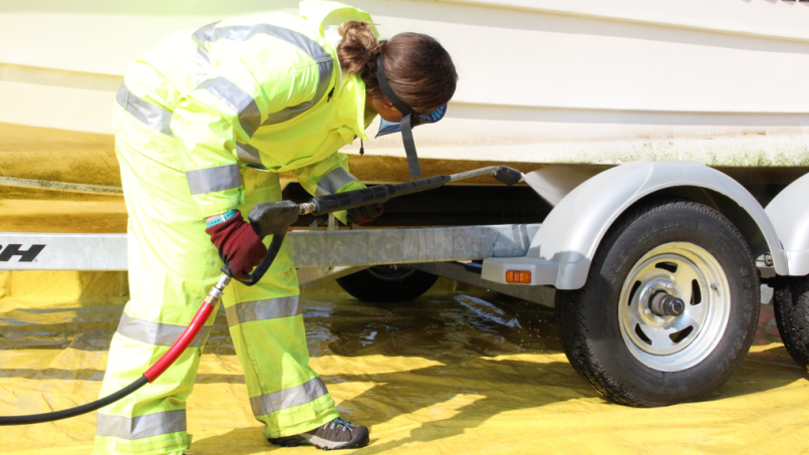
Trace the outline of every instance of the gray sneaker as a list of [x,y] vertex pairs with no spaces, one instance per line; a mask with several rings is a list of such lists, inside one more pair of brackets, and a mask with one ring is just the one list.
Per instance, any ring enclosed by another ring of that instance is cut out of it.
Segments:
[[353,448],[358,448],[367,445],[369,441],[369,431],[365,426],[355,425],[341,418],[337,418],[332,421],[322,426],[308,432],[297,435],[279,438],[269,438],[268,441],[273,444],[285,447],[295,447],[299,445],[308,443],[314,445],[317,449],[329,450]]

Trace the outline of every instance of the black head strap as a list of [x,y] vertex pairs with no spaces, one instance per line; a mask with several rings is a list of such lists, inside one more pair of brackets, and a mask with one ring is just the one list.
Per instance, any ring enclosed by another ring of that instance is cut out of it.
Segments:
[[420,168],[412,132],[412,110],[398,98],[391,88],[387,80],[382,63],[382,58],[380,55],[377,60],[377,76],[380,87],[385,95],[391,102],[403,115],[402,119],[400,123],[403,142],[406,153],[411,178],[421,177]]
[[398,110],[404,115],[408,115],[412,113],[411,109],[398,98],[389,85],[382,62],[382,58],[380,55],[377,60],[377,76],[380,87],[385,95]]

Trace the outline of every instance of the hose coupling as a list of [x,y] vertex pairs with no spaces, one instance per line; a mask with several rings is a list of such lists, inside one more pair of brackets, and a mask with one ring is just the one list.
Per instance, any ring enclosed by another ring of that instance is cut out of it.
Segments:
[[315,212],[317,208],[316,204],[310,202],[307,202],[299,204],[300,210],[299,215],[303,215]]
[[216,285],[212,287],[204,301],[207,305],[215,306],[221,298],[223,292],[225,288],[231,281],[231,277],[226,274],[222,274],[219,279]]

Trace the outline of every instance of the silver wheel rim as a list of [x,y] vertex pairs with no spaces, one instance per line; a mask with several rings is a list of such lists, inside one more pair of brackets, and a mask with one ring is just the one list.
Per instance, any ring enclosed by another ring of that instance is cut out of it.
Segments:
[[[661,245],[646,253],[631,269],[621,290],[619,304],[619,318],[622,337],[627,348],[635,358],[645,365],[656,370],[670,372],[686,370],[704,360],[716,347],[724,334],[730,315],[730,289],[726,274],[714,256],[700,246],[684,242],[674,242]],[[664,291],[683,300],[685,304],[685,311],[680,316],[661,316],[653,313],[649,307],[649,299],[654,293]]]

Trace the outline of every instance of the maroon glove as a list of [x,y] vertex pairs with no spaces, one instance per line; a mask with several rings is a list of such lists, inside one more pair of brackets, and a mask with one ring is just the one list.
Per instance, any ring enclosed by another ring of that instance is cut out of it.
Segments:
[[217,247],[221,258],[231,269],[236,276],[243,276],[251,271],[267,254],[267,249],[250,224],[243,219],[240,213],[236,215],[226,221],[207,228],[205,232],[210,235],[212,243]]
[[383,205],[381,204],[374,204],[355,208],[347,210],[347,222],[360,225],[368,223],[380,216],[383,212]]

